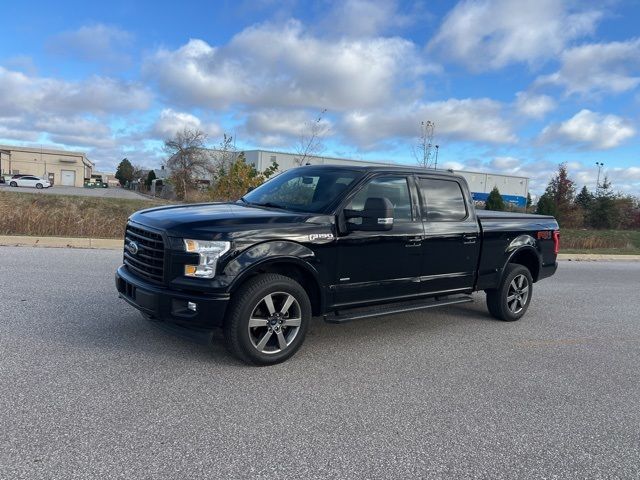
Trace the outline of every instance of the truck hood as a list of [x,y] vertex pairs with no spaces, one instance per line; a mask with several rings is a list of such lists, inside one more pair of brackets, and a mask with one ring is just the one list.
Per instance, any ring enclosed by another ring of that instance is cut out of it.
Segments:
[[213,233],[233,232],[267,227],[271,228],[286,227],[296,223],[304,223],[317,218],[320,224],[329,221],[325,216],[318,217],[308,213],[303,213],[231,203],[207,203],[205,204],[177,205],[154,208],[138,211],[131,216],[130,220],[139,224],[164,231],[170,236],[209,237]]

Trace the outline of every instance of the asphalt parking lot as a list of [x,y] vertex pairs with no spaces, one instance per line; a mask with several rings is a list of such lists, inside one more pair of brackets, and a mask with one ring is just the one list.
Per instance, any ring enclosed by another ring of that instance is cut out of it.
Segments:
[[148,199],[150,198],[136,192],[119,187],[99,188],[86,188],[63,186],[55,185],[49,188],[38,189],[25,187],[10,187],[5,184],[0,186],[0,191],[29,193],[38,194],[51,194],[110,198],[135,199]]
[[219,343],[211,347],[193,344],[157,330],[116,296],[112,277],[122,255],[116,251],[0,247],[0,352],[0,479],[174,478],[639,478],[640,466],[640,263],[563,262],[556,276],[535,285],[533,303],[525,319],[511,324],[495,321],[486,313],[483,294],[478,294],[475,303],[338,325],[314,321],[304,347],[288,362],[272,367],[252,368],[233,361]]

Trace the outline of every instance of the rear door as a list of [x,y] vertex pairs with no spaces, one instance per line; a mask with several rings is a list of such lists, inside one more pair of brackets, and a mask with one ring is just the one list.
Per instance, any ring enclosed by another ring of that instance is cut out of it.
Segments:
[[417,180],[420,194],[422,218],[424,222],[425,234],[422,249],[423,254],[420,290],[424,293],[442,292],[469,289],[474,285],[480,245],[480,231],[475,212],[464,195],[465,190],[457,179],[436,177],[419,176]]
[[386,198],[394,205],[394,217],[392,230],[386,231],[352,231],[337,238],[338,252],[337,279],[332,288],[334,292],[334,305],[344,305],[381,300],[397,297],[417,295],[418,291],[422,250],[421,244],[423,232],[423,226],[417,210],[417,196],[410,187],[411,176],[399,174],[383,174],[368,181],[345,206],[351,210],[362,210],[368,197]]

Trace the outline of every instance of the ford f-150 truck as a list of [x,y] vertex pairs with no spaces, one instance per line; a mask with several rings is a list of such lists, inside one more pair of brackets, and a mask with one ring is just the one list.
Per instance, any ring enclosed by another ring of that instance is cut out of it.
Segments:
[[118,294],[149,319],[171,330],[196,339],[211,341],[213,331],[221,326],[228,351],[244,362],[262,365],[278,363],[292,356],[302,344],[312,316],[335,323],[470,301],[472,292],[485,291],[488,310],[498,320],[513,321],[523,317],[531,302],[534,283],[556,272],[560,233],[554,217],[475,210],[465,178],[445,172],[408,167],[361,167],[321,165],[295,168],[281,173],[235,202],[166,206],[138,211],[129,218],[126,228],[123,264],[115,273]]

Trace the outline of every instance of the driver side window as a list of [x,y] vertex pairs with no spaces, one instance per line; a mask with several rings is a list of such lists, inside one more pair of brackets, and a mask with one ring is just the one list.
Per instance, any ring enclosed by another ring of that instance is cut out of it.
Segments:
[[413,221],[411,201],[406,177],[392,176],[376,177],[368,182],[356,195],[346,207],[348,209],[358,211],[363,211],[367,198],[377,197],[378,198],[386,198],[391,202],[394,207],[394,222],[408,222]]

